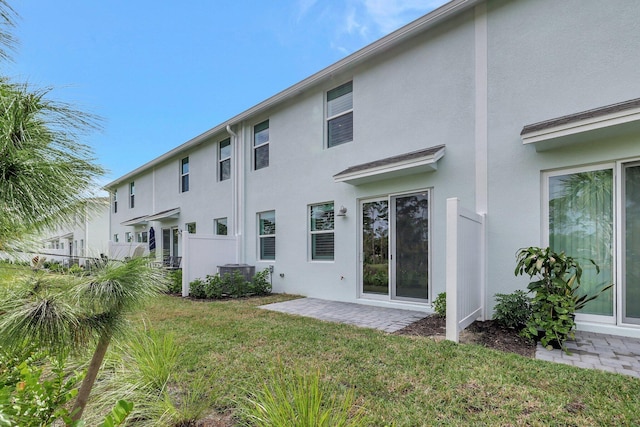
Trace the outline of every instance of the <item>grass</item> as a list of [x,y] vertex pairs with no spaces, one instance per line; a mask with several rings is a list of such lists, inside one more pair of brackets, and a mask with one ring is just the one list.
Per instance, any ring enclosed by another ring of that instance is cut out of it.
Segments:
[[240,401],[248,397],[248,390],[261,390],[283,366],[290,371],[320,373],[320,380],[327,394],[342,399],[354,392],[357,406],[362,407],[365,425],[377,426],[458,425],[465,424],[488,425],[640,425],[640,380],[624,376],[529,359],[476,346],[433,341],[427,338],[390,335],[382,332],[262,310],[256,306],[291,298],[282,294],[263,298],[207,302],[163,296],[132,320],[161,334],[172,333],[180,351],[179,362],[172,374],[173,380],[181,384],[206,383],[209,411],[234,411]]

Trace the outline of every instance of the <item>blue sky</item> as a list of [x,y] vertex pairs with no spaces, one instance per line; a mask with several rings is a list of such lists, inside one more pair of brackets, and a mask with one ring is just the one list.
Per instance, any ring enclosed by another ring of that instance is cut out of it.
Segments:
[[99,162],[110,171],[105,183],[126,173],[232,117],[445,3],[441,0],[190,0],[184,2],[137,0],[88,1],[84,0],[23,0],[10,3],[20,16],[13,34],[21,41],[12,63],[3,64],[3,74],[39,87],[54,86],[53,98],[72,103],[80,109],[102,116],[104,130],[89,136],[84,142],[93,147]]

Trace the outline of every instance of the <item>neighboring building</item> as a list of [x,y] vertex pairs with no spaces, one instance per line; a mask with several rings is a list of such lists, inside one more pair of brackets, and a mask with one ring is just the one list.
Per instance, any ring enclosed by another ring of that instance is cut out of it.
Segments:
[[110,236],[113,242],[137,243],[154,226],[158,247],[157,256],[182,256],[186,231],[210,240],[209,250],[190,251],[188,256],[212,272],[225,262],[253,264],[258,270],[272,265],[274,291],[342,301],[430,310],[433,299],[444,290],[447,278],[447,198],[459,198],[464,208],[485,215],[484,243],[476,253],[482,264],[466,279],[477,282],[489,318],[496,294],[525,288],[527,279],[514,277],[515,255],[518,248],[550,244],[579,258],[594,258],[603,271],[597,278],[585,264],[585,286],[614,281],[616,290],[596,301],[577,318],[581,329],[640,336],[640,269],[634,255],[640,251],[640,240],[634,236],[640,225],[640,47],[640,5],[634,1],[565,0],[493,1],[455,0],[108,184],[112,196]]
[[87,199],[83,212],[77,214],[68,224],[62,225],[47,233],[43,233],[41,237],[42,244],[41,253],[48,260],[58,261],[66,265],[85,265],[88,258],[98,258],[107,255],[109,248],[109,198],[103,198]]

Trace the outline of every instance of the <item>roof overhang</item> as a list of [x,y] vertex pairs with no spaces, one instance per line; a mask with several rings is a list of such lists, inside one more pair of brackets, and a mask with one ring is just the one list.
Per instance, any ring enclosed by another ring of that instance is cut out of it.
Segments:
[[360,185],[368,183],[421,173],[432,172],[437,170],[437,161],[444,156],[445,150],[444,144],[437,146],[404,154],[387,158],[350,167],[343,171],[333,176],[335,182],[342,182],[354,185]]
[[177,218],[180,214],[180,208],[178,207],[179,208],[175,208],[163,211],[150,215],[146,217],[145,218],[146,221],[161,221],[167,219]]
[[578,143],[582,143],[636,133],[640,133],[640,98],[553,119],[525,126],[522,130],[521,137],[523,144],[534,144],[536,151],[544,151]]
[[145,225],[149,222],[146,215],[138,217],[134,218],[121,222],[121,225],[128,226]]

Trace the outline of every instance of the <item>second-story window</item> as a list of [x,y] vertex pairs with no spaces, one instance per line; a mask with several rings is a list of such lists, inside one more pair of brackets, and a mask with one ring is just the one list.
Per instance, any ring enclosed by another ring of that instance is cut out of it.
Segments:
[[219,143],[219,181],[223,181],[229,179],[231,175],[231,147],[230,138],[227,138]]
[[113,209],[114,213],[117,213],[118,209],[118,208],[117,189],[115,189],[113,193]]
[[130,208],[134,208],[135,206],[135,182],[131,181],[129,185],[129,206]]
[[327,122],[327,147],[333,147],[353,140],[353,99],[352,82],[348,82],[327,92],[326,118]]
[[269,166],[269,120],[267,120],[254,126],[254,170],[262,169]]
[[185,192],[189,191],[189,157],[188,157],[181,159],[181,192]]

